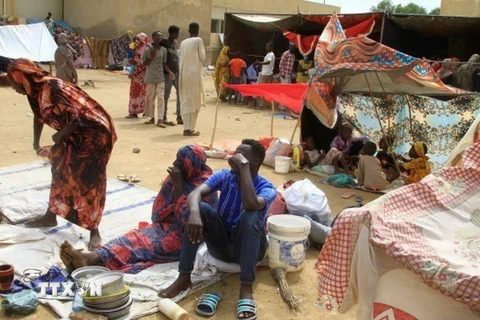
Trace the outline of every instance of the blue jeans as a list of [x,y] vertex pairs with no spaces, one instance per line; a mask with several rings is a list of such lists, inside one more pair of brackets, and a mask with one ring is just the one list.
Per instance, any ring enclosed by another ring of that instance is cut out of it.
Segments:
[[181,116],[180,106],[179,85],[179,75],[177,72],[175,75],[175,80],[171,80],[168,75],[165,75],[165,85],[164,104],[165,108],[164,111],[164,115],[163,119],[167,119],[167,106],[168,102],[172,89],[172,87],[175,87],[177,96],[176,107],[176,113],[177,117]]
[[[206,203],[200,203],[200,214],[203,225],[203,236],[210,254],[214,257],[222,261],[239,263],[241,268],[240,277],[241,284],[246,285],[253,285],[255,278],[256,264],[264,258],[268,245],[265,233],[263,219],[258,211],[243,211],[239,220],[236,226],[232,227],[225,223],[213,208]],[[193,244],[189,239],[186,232],[182,239],[179,268],[179,273],[189,274],[193,271],[195,257],[200,244]]]

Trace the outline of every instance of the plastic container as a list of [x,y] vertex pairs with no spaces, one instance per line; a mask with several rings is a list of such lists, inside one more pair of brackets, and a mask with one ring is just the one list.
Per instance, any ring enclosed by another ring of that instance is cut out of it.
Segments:
[[293,165],[295,168],[300,169],[301,163],[301,151],[299,146],[295,146],[293,149],[293,153],[292,157]]
[[311,226],[310,221],[305,218],[288,214],[270,216],[267,221],[267,225],[269,241],[268,255],[269,265],[270,268],[282,267],[288,272],[295,272],[304,269],[307,246],[307,241]]
[[161,299],[158,304],[159,310],[167,317],[172,320],[188,320],[189,318],[188,312],[181,307],[173,301],[170,299],[164,298],[166,299]]
[[276,156],[275,159],[275,172],[285,174],[289,172],[290,165],[291,163],[291,159],[290,157],[282,156]]

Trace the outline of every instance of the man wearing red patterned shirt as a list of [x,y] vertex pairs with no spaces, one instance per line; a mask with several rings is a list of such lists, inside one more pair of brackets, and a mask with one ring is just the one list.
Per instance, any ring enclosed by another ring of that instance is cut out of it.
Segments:
[[279,72],[281,84],[282,83],[291,83],[292,75],[294,67],[295,59],[295,54],[294,56],[295,49],[295,45],[292,43],[290,43],[289,48],[290,49],[286,51],[282,54],[279,66],[280,74]]

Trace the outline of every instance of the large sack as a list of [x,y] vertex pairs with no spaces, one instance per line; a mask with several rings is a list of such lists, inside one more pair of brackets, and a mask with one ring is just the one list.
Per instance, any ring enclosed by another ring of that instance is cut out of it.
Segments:
[[275,167],[275,157],[278,156],[288,156],[292,153],[293,149],[288,140],[276,138],[276,139],[271,142],[266,152],[265,160],[264,160],[263,164],[268,166],[271,167]]
[[331,229],[332,217],[331,209],[328,204],[328,200],[324,192],[319,189],[308,179],[304,179],[296,182],[286,189],[285,193],[285,197],[288,213],[305,217],[311,221],[311,225],[310,236],[313,241],[320,243],[324,243]]

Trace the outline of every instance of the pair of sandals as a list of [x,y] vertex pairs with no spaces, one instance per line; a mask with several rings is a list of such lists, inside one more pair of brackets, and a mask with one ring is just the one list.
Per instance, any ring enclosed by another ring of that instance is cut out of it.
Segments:
[[[158,127],[162,128],[166,128],[168,126],[175,126],[175,123],[170,121],[164,120],[159,120],[156,125]],[[153,118],[149,120],[144,123],[148,125],[151,124],[155,124],[155,120]]]
[[131,183],[136,183],[141,182],[141,179],[136,175],[132,175],[129,177],[128,175],[122,174],[120,174],[117,176],[118,180]]
[[183,135],[186,136],[199,136],[200,134],[200,132],[196,130],[184,130]]
[[[203,294],[197,303],[196,309],[196,313],[201,316],[208,317],[213,316],[216,312],[218,306],[222,299],[222,294],[215,292],[211,292],[213,293]],[[237,320],[257,320],[257,304],[255,300],[247,299],[240,299],[237,303]],[[240,318],[239,316],[245,313],[251,313],[250,317],[246,317]]]

